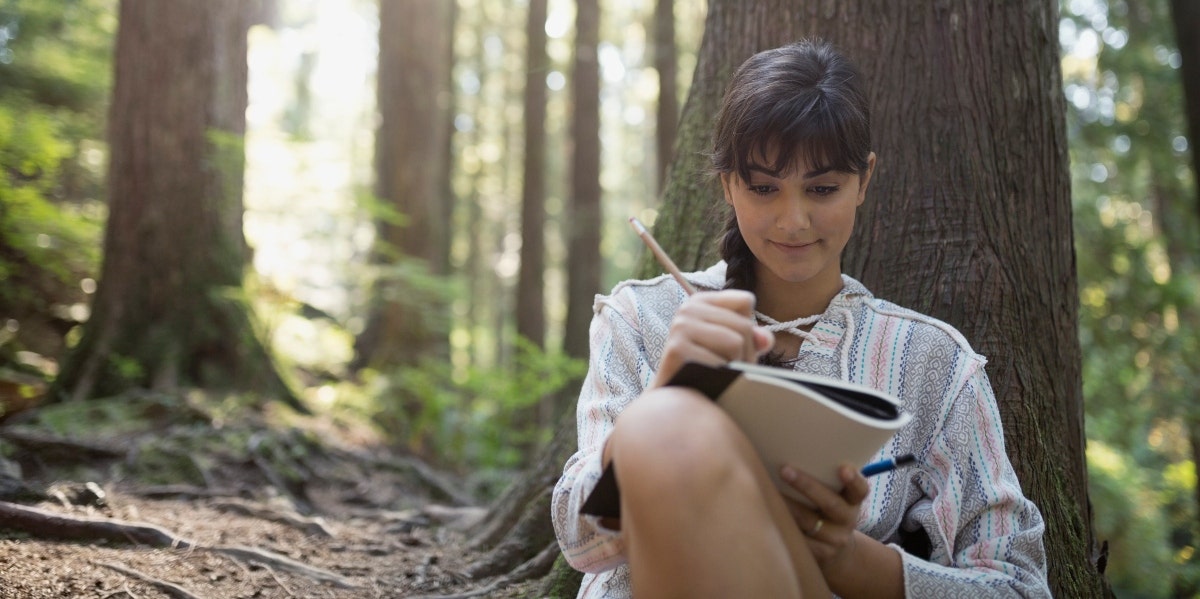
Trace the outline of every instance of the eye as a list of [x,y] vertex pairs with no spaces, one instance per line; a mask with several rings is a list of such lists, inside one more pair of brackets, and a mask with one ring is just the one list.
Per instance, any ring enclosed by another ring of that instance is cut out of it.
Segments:
[[746,187],[750,192],[759,195],[766,195],[775,191],[775,186],[768,184],[751,184]]
[[839,190],[839,186],[835,185],[817,185],[810,188],[810,191],[814,194],[820,196],[827,196],[835,193]]

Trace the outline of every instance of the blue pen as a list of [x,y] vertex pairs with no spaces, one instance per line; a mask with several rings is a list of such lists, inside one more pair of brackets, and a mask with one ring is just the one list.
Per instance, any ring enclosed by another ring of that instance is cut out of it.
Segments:
[[891,459],[887,459],[866,465],[861,471],[863,477],[869,477],[880,474],[915,463],[916,459],[914,455],[909,453]]

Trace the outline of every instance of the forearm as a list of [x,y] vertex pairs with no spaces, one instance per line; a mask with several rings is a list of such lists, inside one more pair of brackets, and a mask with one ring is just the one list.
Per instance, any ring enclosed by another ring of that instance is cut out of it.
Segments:
[[826,572],[826,579],[832,591],[844,599],[858,599],[903,598],[905,594],[904,585],[902,556],[894,549],[856,530],[854,534],[854,546],[852,555],[847,559],[841,561],[842,567]]

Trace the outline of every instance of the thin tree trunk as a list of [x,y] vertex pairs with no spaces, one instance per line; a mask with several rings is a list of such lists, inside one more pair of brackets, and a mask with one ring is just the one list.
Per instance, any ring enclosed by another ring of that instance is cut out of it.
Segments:
[[56,383],[55,396],[79,398],[113,394],[132,387],[167,389],[187,385],[257,390],[282,396],[300,408],[256,334],[245,298],[239,296],[248,252],[242,231],[243,140],[247,102],[247,32],[250,15],[240,0],[180,3],[149,0],[124,0],[120,3],[113,98],[110,116],[109,212],[100,285],[82,341],[70,354]]
[[376,137],[376,192],[379,199],[395,215],[379,218],[374,259],[382,274],[376,282],[367,325],[357,341],[355,366],[395,367],[417,365],[422,357],[445,355],[448,348],[446,303],[418,292],[419,286],[394,274],[399,261],[411,259],[424,266],[427,275],[447,275],[449,259],[447,239],[450,230],[445,203],[453,201],[448,194],[447,139],[452,121],[450,83],[452,26],[452,3],[445,0],[381,0],[379,7],[379,64],[377,80],[378,109],[382,119]]
[[[544,278],[545,270],[546,193],[545,188],[545,124],[547,105],[546,76],[550,67],[546,49],[546,34],[547,0],[529,0],[526,28],[526,71],[524,95],[524,147],[521,218],[521,244],[516,303],[517,335],[538,349],[544,348],[546,331]],[[546,397],[516,416],[515,425],[522,430],[550,422],[554,409],[552,397]]]
[[[1170,0],[1171,12],[1174,25],[1176,44],[1181,57],[1181,65],[1179,71],[1183,86],[1185,104],[1184,109],[1188,123],[1188,138],[1192,161],[1194,179],[1198,181],[1197,187],[1200,188],[1200,3],[1195,0]],[[1200,191],[1198,191],[1195,206],[1195,214],[1200,218]]]
[[545,251],[545,127],[547,96],[545,79],[548,71],[545,25],[547,14],[547,0],[530,0],[526,30],[527,46],[524,100],[524,137],[523,186],[521,216],[521,256],[517,290],[517,334],[541,348],[545,341],[545,301],[544,290]]
[[[1184,109],[1187,120],[1187,138],[1192,161],[1193,179],[1196,183],[1196,195],[1193,214],[1200,219],[1200,34],[1200,4],[1192,0],[1170,0],[1171,10],[1177,47],[1182,59],[1179,71],[1183,89]],[[1200,260],[1200,256],[1185,256],[1179,238],[1168,238],[1169,254],[1172,258],[1173,276],[1180,276],[1180,262],[1189,266]],[[1194,469],[1200,475],[1200,414],[1192,414],[1189,418],[1189,439],[1192,448]],[[1190,323],[1193,331],[1200,318],[1195,314],[1196,307],[1187,307],[1183,320]],[[1196,520],[1200,523],[1200,486],[1196,488],[1195,499]],[[1191,407],[1192,412],[1200,412],[1197,408]],[[1159,212],[1166,217],[1166,211]]]
[[600,176],[599,101],[600,85],[598,55],[600,12],[598,0],[577,0],[575,59],[572,80],[571,142],[572,146],[570,171],[571,189],[568,214],[564,224],[567,233],[568,253],[567,269],[568,291],[567,295],[568,307],[564,340],[564,352],[573,357],[585,357],[588,350],[588,333],[592,312],[592,297],[599,291],[601,262],[600,249],[601,197]]
[[659,184],[658,188],[660,195],[666,185],[669,166],[672,160],[678,120],[678,89],[677,82],[678,60],[676,46],[674,0],[656,0],[653,21],[653,49],[654,65],[658,74],[659,90],[656,125],[656,142]]

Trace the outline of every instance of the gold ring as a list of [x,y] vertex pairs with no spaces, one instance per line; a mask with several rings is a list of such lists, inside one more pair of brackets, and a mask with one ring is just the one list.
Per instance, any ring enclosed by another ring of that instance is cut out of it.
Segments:
[[822,528],[824,523],[823,519],[819,518],[818,519],[809,535],[814,535],[818,533]]

